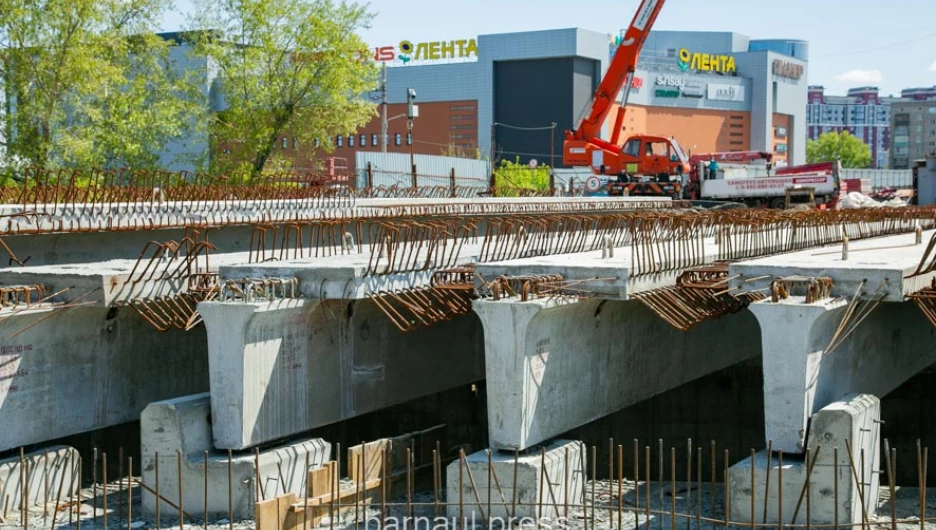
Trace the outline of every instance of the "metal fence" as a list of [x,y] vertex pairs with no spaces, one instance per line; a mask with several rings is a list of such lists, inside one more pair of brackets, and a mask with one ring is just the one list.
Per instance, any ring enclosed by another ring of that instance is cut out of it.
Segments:
[[490,166],[487,161],[461,158],[418,154],[411,156],[404,153],[356,152],[355,160],[358,188],[423,187],[447,186],[453,173],[465,186],[469,182],[473,182],[475,186],[486,186],[490,178]]

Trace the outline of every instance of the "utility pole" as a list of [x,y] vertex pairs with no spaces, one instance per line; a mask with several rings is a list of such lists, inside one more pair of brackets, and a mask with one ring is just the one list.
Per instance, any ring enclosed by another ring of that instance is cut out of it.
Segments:
[[387,106],[387,70],[386,63],[382,64],[381,81],[381,136],[380,138],[381,152],[387,152],[388,127]]
[[407,105],[408,109],[407,113],[408,119],[408,140],[410,151],[410,155],[412,174],[412,186],[414,189],[418,187],[417,170],[415,162],[414,149],[414,141],[413,130],[414,120],[418,115],[418,107],[415,103],[416,97],[416,91],[412,88],[407,88]]

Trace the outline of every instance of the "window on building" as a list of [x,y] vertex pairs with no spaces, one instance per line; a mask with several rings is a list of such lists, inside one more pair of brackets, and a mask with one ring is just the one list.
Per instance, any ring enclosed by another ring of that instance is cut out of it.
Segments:
[[289,143],[288,138],[289,137],[283,137],[281,141],[281,147],[284,149],[288,148]]
[[319,138],[315,138],[313,143],[315,148],[319,148],[321,146],[321,142]]
[[342,136],[338,136],[336,139],[336,146],[339,147],[343,147],[343,141],[344,137]]
[[412,134],[413,133],[409,132],[407,134],[407,141],[406,139],[407,145],[412,145]]
[[734,137],[742,137],[743,135],[743,133],[739,133],[733,132],[729,134],[731,135],[729,136]]
[[460,130],[458,129],[467,130],[473,129],[477,126],[474,125],[468,124],[452,124],[454,125],[450,125],[450,129],[455,130]]
[[450,115],[450,120],[452,121],[469,120],[473,120],[477,118],[473,115],[459,114],[452,114],[454,115]]
[[399,132],[394,135],[394,143],[396,146],[400,146],[402,142],[402,136]]
[[377,145],[378,147],[378,141],[379,135],[377,134],[372,134],[371,139],[371,145],[376,147]]
[[457,111],[476,110],[476,106],[474,105],[452,105],[454,106],[450,106],[450,111]]
[[367,145],[367,137],[364,133],[359,136],[359,146],[362,147],[366,147]]
[[293,148],[297,148],[298,143],[297,138],[298,137],[293,137]]
[[355,145],[355,136],[353,135],[349,135],[348,138],[348,146],[349,148],[353,148]]

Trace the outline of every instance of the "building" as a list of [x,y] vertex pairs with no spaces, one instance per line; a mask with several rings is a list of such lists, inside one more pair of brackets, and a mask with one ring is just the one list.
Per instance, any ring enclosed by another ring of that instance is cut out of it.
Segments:
[[927,156],[936,154],[936,87],[930,88],[914,88],[902,90],[902,98],[891,105],[891,128],[893,139],[893,144],[890,155],[890,165],[892,169],[911,169],[915,160],[923,159]]
[[862,87],[850,89],[846,96],[826,95],[823,86],[810,86],[808,90],[807,122],[808,136],[809,140],[816,140],[822,133],[848,131],[870,147],[872,155],[872,168],[883,169],[888,167],[889,163],[891,115],[891,105],[902,98],[880,96],[878,87]]
[[[451,149],[476,150],[486,156],[561,165],[564,132],[573,128],[592,96],[616,48],[616,38],[583,29],[564,29],[531,32],[485,35],[470,39],[415,44],[404,40],[397,46],[375,47],[374,58],[388,65],[389,134],[394,140],[388,150],[413,150],[418,153],[437,154]],[[628,101],[624,137],[639,133],[672,136],[690,152],[762,150],[774,153],[780,162],[805,163],[807,45],[800,41],[776,40],[760,41],[732,33],[652,31],[644,47]],[[412,146],[406,145],[406,119],[392,121],[403,109],[408,88],[415,88],[421,115],[413,121]],[[375,149],[373,144],[349,146],[346,138],[336,155],[353,158],[352,149]],[[378,117],[362,131],[368,139],[381,128]],[[604,138],[609,138],[617,108],[606,123]]]

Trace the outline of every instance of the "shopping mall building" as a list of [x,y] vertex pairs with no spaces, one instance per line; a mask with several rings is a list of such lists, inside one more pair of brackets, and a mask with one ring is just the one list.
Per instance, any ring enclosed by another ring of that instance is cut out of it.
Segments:
[[[616,38],[580,28],[486,35],[473,38],[454,36],[451,40],[427,43],[404,40],[395,45],[375,47],[375,59],[387,64],[388,151],[433,154],[457,152],[487,156],[493,152],[496,157],[561,165],[564,132],[573,127],[593,94],[613,54]],[[793,40],[755,40],[736,33],[655,31],[648,38],[640,58],[625,119],[625,135],[643,133],[675,137],[685,150],[695,153],[753,150],[768,151],[791,164],[805,163],[808,44]],[[343,138],[335,155],[354,160],[354,150],[379,150],[380,118],[376,118],[352,138]],[[406,95],[409,88],[415,89],[419,111],[411,133],[407,130]],[[606,125],[605,139],[615,118],[612,113]]]

